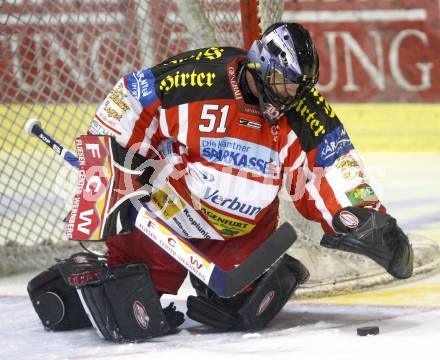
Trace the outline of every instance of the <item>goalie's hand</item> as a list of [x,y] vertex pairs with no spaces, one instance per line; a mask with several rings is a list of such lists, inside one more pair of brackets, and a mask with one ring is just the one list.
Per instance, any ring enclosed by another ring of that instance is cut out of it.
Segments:
[[408,278],[412,275],[413,269],[413,251],[408,239],[393,217],[385,213],[359,207],[345,207],[339,211],[334,215],[332,223],[334,228],[338,234],[335,235],[325,234],[321,241],[321,245],[329,248],[338,249],[367,256],[381,265],[393,276],[400,279]]

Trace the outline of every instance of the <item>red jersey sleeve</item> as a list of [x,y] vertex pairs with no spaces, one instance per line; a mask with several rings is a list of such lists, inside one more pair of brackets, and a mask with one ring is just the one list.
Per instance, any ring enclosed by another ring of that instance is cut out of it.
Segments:
[[312,89],[312,91],[293,105],[292,110],[288,117],[295,139],[289,149],[285,164],[287,175],[287,189],[296,208],[307,219],[320,222],[325,232],[333,232],[332,219],[335,213],[342,208],[348,206],[356,206],[369,207],[382,211],[387,211],[379,200],[368,176],[364,165],[357,153],[345,129],[328,103],[316,89]]

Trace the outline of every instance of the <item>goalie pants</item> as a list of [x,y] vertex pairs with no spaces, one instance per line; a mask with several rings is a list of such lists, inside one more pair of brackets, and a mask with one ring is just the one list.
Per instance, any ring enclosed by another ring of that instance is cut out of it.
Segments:
[[[113,236],[109,237],[106,242],[108,249],[108,265],[111,267],[136,262],[141,262],[147,265],[154,285],[157,291],[176,295],[187,274],[187,270],[139,230],[135,229],[133,233]],[[242,262],[272,233],[276,230],[277,222],[277,214],[274,209],[274,214],[268,214],[263,220],[266,224],[258,223],[258,235],[254,231],[247,235],[225,241],[201,239],[191,240],[202,252],[223,269],[229,270]]]

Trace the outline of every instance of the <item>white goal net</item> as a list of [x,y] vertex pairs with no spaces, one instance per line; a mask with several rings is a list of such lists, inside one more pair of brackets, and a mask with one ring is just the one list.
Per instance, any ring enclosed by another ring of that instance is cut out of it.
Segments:
[[[0,197],[0,275],[45,266],[53,262],[53,257],[62,257],[68,247],[78,248],[78,244],[70,244],[64,237],[64,220],[71,204],[70,195],[76,184],[76,173],[49,149],[35,140],[23,135],[23,126],[30,117],[39,119],[46,130],[68,149],[74,149],[74,137],[86,132],[97,106],[122,75],[153,65],[179,52],[205,46],[243,46],[241,7],[249,1],[229,0],[225,1],[205,0],[141,0],[8,0],[2,2],[0,8],[0,35],[1,53],[0,82],[2,90],[0,94]],[[263,27],[281,19],[283,2],[278,1],[261,1],[257,11]]]
[[[64,220],[70,208],[71,194],[76,182],[76,173],[50,150],[23,135],[23,126],[30,117],[38,118],[46,130],[68,148],[73,149],[74,137],[85,132],[99,103],[122,75],[150,66],[184,50],[206,46],[243,46],[241,9],[254,1],[178,0],[5,0],[0,7],[0,41],[1,45],[0,94],[0,275],[48,266],[53,263],[53,259],[79,250],[78,244],[68,242],[64,235]],[[369,278],[363,284],[372,285],[389,280],[377,266],[368,260],[347,254],[338,254],[319,247],[320,230],[297,217],[289,207],[283,206],[282,217],[294,223],[301,237],[292,251],[313,270],[309,287],[304,290],[304,295],[317,293],[317,288],[327,292],[358,288],[362,278]],[[261,29],[282,18],[283,0],[262,0],[257,3]],[[416,248],[416,258],[419,263],[418,269],[431,269],[439,254],[427,240]]]

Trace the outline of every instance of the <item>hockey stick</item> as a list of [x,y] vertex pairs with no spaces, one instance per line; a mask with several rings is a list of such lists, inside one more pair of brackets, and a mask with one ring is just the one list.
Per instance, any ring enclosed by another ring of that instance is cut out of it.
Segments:
[[29,135],[34,135],[47,145],[59,155],[63,157],[70,165],[78,169],[79,169],[79,163],[77,158],[74,154],[69,151],[65,149],[55,140],[41,128],[40,122],[36,119],[29,119],[24,126],[24,131]]
[[[243,289],[265,272],[280,258],[296,240],[296,233],[290,224],[284,223],[244,261],[238,266],[230,270],[224,270],[214,263],[189,241],[179,236],[165,223],[153,215],[145,208],[141,208],[136,216],[135,226],[188,270],[206,284],[221,297],[229,297],[233,296]],[[31,119],[25,124],[25,129],[28,134],[34,135],[47,144],[66,160],[73,167],[78,167],[78,159],[71,153],[66,150],[43,130],[36,119]]]

